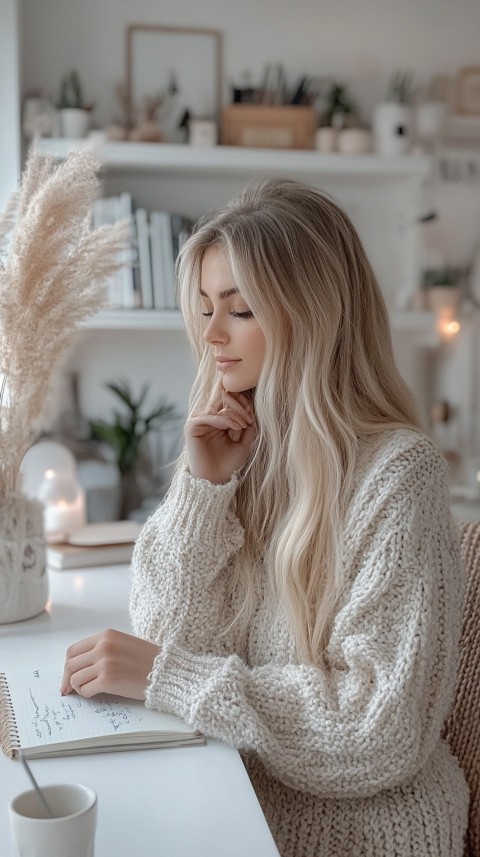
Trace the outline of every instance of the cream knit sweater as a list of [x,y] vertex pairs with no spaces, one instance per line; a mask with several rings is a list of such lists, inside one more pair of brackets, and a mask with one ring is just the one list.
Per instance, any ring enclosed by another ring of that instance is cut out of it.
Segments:
[[231,507],[237,480],[218,486],[181,472],[165,501],[147,522],[135,549],[132,566],[131,617],[136,634],[163,646],[150,675],[145,704],[178,715],[207,735],[222,739],[240,750],[282,857],[461,857],[467,820],[468,793],[463,774],[440,735],[452,698],[464,583],[456,527],[450,515],[445,463],[428,438],[409,430],[394,430],[362,444],[356,481],[344,531],[346,592],[337,613],[328,649],[329,671],[297,663],[291,634],[265,582],[246,641],[240,642],[235,633],[218,636],[235,604],[224,597],[233,554],[242,546],[243,530]]

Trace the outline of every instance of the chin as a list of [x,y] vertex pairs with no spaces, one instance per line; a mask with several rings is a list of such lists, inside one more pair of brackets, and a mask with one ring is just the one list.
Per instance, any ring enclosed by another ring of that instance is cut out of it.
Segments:
[[226,391],[232,393],[247,393],[253,389],[256,385],[249,382],[248,380],[243,382],[241,379],[230,379],[225,376],[223,378],[223,386]]

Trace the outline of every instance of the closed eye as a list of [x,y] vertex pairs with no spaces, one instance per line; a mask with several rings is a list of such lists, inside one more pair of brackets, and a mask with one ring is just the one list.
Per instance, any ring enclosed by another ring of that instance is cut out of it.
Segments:
[[[237,318],[248,319],[253,317],[253,311],[247,311],[241,312],[233,311],[229,313],[232,317]],[[206,312],[202,312],[202,316],[209,318],[213,317],[213,312],[208,312],[204,311]]]

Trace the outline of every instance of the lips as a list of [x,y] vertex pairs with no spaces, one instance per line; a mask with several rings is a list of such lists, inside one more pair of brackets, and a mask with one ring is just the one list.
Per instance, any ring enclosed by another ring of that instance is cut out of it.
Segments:
[[242,361],[238,359],[232,359],[225,356],[219,356],[214,358],[219,371],[226,371],[232,368]]

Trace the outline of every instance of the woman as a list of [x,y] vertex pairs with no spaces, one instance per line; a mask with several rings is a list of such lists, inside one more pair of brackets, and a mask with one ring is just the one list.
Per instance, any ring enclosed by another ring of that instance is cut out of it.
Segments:
[[131,616],[137,638],[110,630],[70,647],[62,689],[89,696],[104,691],[145,699],[148,706],[175,713],[206,734],[226,740],[239,749],[282,855],[461,857],[469,801],[464,776],[440,735],[452,701],[463,586],[456,530],[450,512],[445,462],[419,427],[409,392],[395,368],[385,305],[356,232],[345,214],[325,195],[296,182],[271,180],[246,191],[216,216],[200,224],[182,251],[178,273],[183,314],[200,362],[185,431],[185,451],[168,496],[146,524],[135,550],[132,566]]

